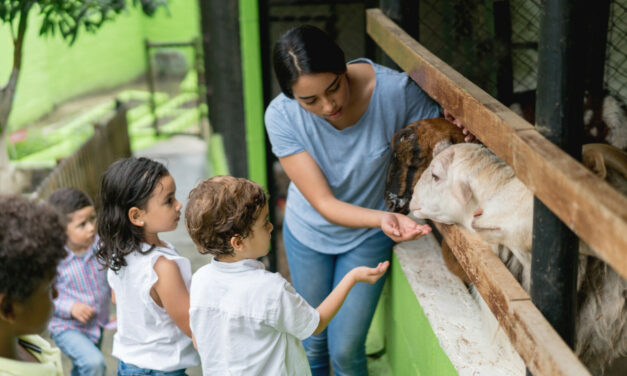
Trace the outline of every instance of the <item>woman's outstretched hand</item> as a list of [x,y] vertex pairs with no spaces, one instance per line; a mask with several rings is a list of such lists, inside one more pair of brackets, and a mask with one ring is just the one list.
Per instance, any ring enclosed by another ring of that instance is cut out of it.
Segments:
[[465,142],[471,142],[476,141],[476,139],[474,135],[461,123],[461,121],[455,119],[455,117],[449,112],[445,109],[444,110],[444,116],[446,120],[452,123],[457,126],[457,127],[462,129],[462,133],[464,134],[465,138],[464,137]]
[[431,232],[431,227],[428,225],[420,225],[410,218],[404,215],[397,213],[386,213],[381,220],[381,228],[386,235],[396,242],[408,241],[417,239]]

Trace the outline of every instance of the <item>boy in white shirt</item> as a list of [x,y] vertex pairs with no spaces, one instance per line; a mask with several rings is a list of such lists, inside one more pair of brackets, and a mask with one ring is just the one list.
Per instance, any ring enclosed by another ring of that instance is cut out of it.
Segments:
[[323,331],[340,308],[352,287],[358,282],[374,283],[385,274],[390,262],[380,263],[376,268],[360,267],[351,270],[317,309],[309,305],[280,274],[265,271],[263,264],[255,259],[267,254],[270,242],[270,234],[273,228],[268,219],[268,206],[265,193],[259,185],[246,179],[224,176],[216,176],[202,182],[191,191],[185,213],[187,229],[201,254],[213,254],[213,261],[199,269],[192,277],[190,293],[190,326],[200,355],[204,375],[312,375],[301,340]]

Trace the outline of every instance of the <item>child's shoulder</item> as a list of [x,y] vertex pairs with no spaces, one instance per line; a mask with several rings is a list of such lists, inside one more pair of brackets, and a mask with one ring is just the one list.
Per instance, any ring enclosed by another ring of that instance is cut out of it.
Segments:
[[[242,268],[241,265],[227,265],[214,261],[201,267],[193,274],[192,281],[192,285],[199,285],[221,283],[229,284],[234,287],[238,285],[245,286],[248,291],[258,291],[261,295],[276,294],[287,286],[290,283],[278,273],[268,271],[261,267],[255,268]],[[251,259],[249,265],[256,261]]]

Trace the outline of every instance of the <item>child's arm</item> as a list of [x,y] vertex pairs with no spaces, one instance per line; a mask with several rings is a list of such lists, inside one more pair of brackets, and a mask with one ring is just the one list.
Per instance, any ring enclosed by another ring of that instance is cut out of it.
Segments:
[[[158,276],[158,279],[151,289],[151,295],[157,304],[163,307],[170,317],[183,333],[190,337],[192,336],[191,330],[189,324],[189,293],[181,275],[180,270],[176,262],[160,256],[153,266]],[[153,290],[157,297],[152,294]]]
[[389,260],[381,263],[375,268],[371,268],[363,266],[355,268],[345,275],[341,281],[329,295],[316,309],[319,313],[320,319],[318,326],[313,334],[317,334],[323,331],[339,310],[348,294],[354,285],[358,282],[366,282],[373,285],[386,271],[389,265]]

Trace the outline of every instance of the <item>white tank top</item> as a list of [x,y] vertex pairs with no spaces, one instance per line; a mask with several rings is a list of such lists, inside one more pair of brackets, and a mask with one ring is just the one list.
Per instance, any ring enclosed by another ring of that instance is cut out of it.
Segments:
[[[163,308],[158,306],[150,296],[150,291],[158,278],[153,266],[159,257],[164,257],[177,263],[186,286],[189,292],[191,277],[191,268],[189,260],[180,256],[170,243],[166,243],[168,247],[156,247],[148,253],[133,252],[125,257],[127,266],[121,268],[118,272],[108,271],[108,282],[115,294],[116,302],[117,332],[114,336],[112,355],[126,363],[142,368],[164,371],[173,371],[199,365],[199,358],[190,338],[181,331]],[[143,242],[141,251],[146,252],[151,246]]]

